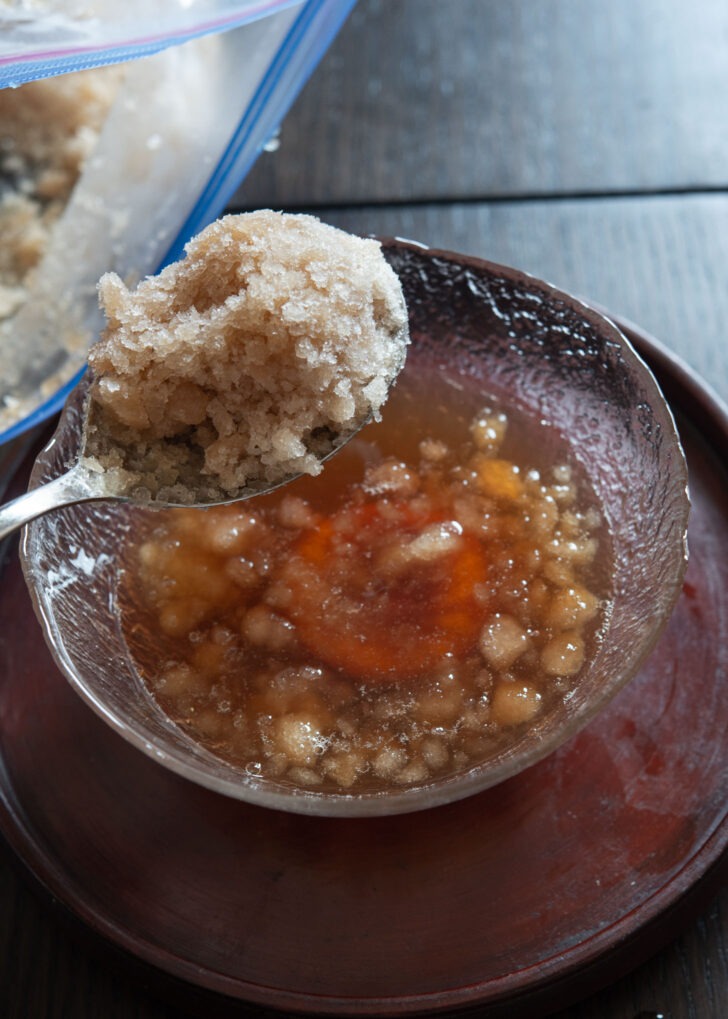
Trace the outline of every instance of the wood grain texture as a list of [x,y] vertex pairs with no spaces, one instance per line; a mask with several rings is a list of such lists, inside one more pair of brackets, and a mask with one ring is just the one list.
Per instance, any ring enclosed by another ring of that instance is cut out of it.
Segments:
[[728,948],[724,934],[728,917],[728,891],[725,891],[691,929],[661,953],[614,985],[576,1005],[555,1015],[553,1019],[655,1019],[659,1014],[666,1019],[720,1019],[728,1014],[728,988],[725,983],[728,970]]
[[704,0],[692,5],[675,0],[619,0],[586,4],[581,0],[450,0],[361,0],[283,124],[280,152],[262,156],[235,200],[247,206],[359,203],[547,194],[600,193],[722,188],[728,184],[728,125],[724,112],[728,89],[728,7],[723,0]]
[[312,210],[329,222],[356,233],[405,237],[435,247],[464,252],[525,270],[583,298],[598,302],[614,313],[635,322],[673,350],[708,380],[724,400],[728,400],[728,345],[725,338],[728,319],[728,195],[696,196],[464,203],[374,207],[349,210],[320,208]]

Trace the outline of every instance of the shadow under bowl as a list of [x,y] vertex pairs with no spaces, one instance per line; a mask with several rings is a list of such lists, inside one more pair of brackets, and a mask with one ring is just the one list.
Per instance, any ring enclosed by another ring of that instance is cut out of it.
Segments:
[[[146,754],[177,773],[225,795],[277,809],[320,815],[365,816],[408,812],[459,799],[499,783],[546,756],[585,726],[635,673],[654,646],[678,596],[686,564],[688,515],[687,470],[672,415],[650,371],[614,324],[578,300],[517,270],[400,240],[383,241],[385,254],[402,281],[409,310],[413,357],[450,371],[454,364],[469,384],[565,440],[588,480],[607,525],[610,543],[610,609],[599,641],[583,667],[572,694],[484,762],[452,775],[382,792],[315,792],[262,778],[217,757],[174,724],[154,702],[140,676],[126,642],[118,607],[119,550],[133,540],[149,510],[109,503],[78,504],[41,517],[26,528],[21,549],[22,565],[33,602],[54,658],[74,689],[113,729]],[[54,437],[38,459],[31,478],[31,488],[61,473],[77,453],[77,409],[71,399]]]

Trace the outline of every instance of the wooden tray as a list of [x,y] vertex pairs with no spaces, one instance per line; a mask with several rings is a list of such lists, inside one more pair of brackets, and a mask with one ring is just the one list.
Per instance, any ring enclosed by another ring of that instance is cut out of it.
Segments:
[[689,533],[691,557],[684,590],[667,630],[641,673],[583,733],[530,771],[469,800],[417,814],[389,818],[346,820],[288,815],[227,800],[176,777],[115,736],[75,695],[51,663],[14,556],[0,582],[0,828],[14,851],[57,903],[185,1006],[216,1015],[260,1013],[260,1006],[319,1015],[403,1015],[478,1007],[479,1016],[541,1017],[616,978],[672,938],[712,893],[726,868],[728,763],[728,417],[700,381],[635,327],[620,323],[654,369],[676,413],[689,463],[693,509]]

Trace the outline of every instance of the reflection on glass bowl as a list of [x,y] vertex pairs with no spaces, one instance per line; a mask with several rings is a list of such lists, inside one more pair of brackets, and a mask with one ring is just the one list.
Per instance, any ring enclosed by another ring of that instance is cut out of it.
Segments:
[[[386,255],[402,280],[408,304],[414,359],[451,372],[455,365],[469,386],[480,386],[503,405],[565,439],[595,495],[609,532],[610,608],[569,698],[528,726],[521,726],[485,760],[442,775],[374,791],[304,789],[258,775],[213,753],[170,720],[150,695],[128,646],[119,610],[120,553],[148,527],[150,511],[100,503],[70,507],[34,521],[26,530],[22,547],[23,570],[50,648],[71,685],[111,727],[149,756],[180,774],[220,793],[266,806],[304,813],[350,816],[407,812],[458,799],[505,780],[547,755],[582,728],[634,674],[653,647],[677,599],[685,567],[688,511],[687,471],[672,416],[650,372],[612,323],[574,298],[516,270],[402,241],[385,241]],[[73,402],[53,439],[37,460],[31,486],[57,475],[73,455]]]

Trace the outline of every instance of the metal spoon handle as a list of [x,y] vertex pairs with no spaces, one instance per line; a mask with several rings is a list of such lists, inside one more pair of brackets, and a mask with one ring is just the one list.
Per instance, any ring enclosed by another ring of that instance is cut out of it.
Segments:
[[61,506],[107,497],[92,490],[88,483],[87,474],[76,466],[64,474],[16,498],[0,508],[0,541],[33,519]]

